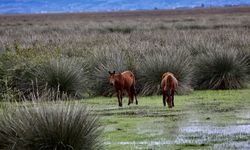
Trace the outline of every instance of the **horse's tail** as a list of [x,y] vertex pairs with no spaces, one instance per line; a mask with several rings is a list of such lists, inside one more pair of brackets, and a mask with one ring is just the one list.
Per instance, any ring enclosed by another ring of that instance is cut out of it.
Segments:
[[171,92],[172,86],[173,78],[170,74],[167,78],[166,83],[167,81],[166,86],[166,92],[167,96],[171,96]]

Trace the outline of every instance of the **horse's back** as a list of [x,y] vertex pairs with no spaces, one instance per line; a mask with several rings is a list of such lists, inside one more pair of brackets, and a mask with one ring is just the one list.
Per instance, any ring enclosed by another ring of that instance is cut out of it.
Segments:
[[168,88],[172,88],[176,89],[176,88],[178,84],[178,82],[174,75],[172,73],[166,72],[168,73],[164,73],[163,76],[161,84],[164,91]]
[[134,74],[130,71],[125,71],[121,73],[123,77],[124,81],[126,85],[126,86],[130,86],[134,84],[135,80],[134,82],[135,79]]
[[132,79],[133,80],[134,78],[134,74],[130,71],[125,71],[121,73],[123,77],[130,79]]

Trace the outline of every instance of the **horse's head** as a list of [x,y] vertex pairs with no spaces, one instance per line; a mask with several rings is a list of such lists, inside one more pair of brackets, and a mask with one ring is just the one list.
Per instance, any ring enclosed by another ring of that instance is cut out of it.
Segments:
[[165,76],[169,75],[173,75],[176,79],[176,74],[174,73],[166,72],[162,75],[162,80]]
[[111,72],[109,70],[109,76],[110,74],[109,78],[109,82],[111,86],[114,86],[115,84],[115,71]]

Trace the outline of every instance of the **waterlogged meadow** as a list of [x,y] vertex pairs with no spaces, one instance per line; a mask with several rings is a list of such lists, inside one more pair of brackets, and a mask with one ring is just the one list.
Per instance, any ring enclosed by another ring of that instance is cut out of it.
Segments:
[[[81,101],[84,105],[92,106],[100,116],[101,121],[104,130],[101,136],[103,140],[105,149],[189,149],[249,149],[250,145],[249,141],[250,133],[250,107],[249,100],[250,92],[249,88],[244,90],[235,90],[203,91],[196,91],[191,94],[184,96],[176,96],[175,101],[176,105],[173,109],[169,109],[162,104],[162,97],[158,96],[138,97],[139,105],[124,106],[122,109],[117,106],[117,100],[115,97],[109,98],[98,97],[88,99]],[[127,97],[123,102],[127,102]]]
[[[250,89],[249,85],[250,77],[250,14],[249,7],[231,7],[229,8],[216,8],[187,10],[183,9],[168,11],[147,11],[104,13],[89,13],[22,15],[0,15],[0,127],[0,140],[8,142],[0,145],[0,149],[8,148],[19,144],[26,149],[36,146],[42,141],[43,145],[37,149],[59,148],[82,149],[89,146],[93,149],[101,148],[108,149],[249,149],[250,123]],[[108,84],[108,71],[120,72],[125,70],[131,70],[135,75],[139,105],[134,104],[127,106],[127,96],[124,97],[123,107],[119,107],[113,87]],[[163,108],[160,85],[162,74],[167,71],[175,73],[179,83],[176,93],[174,109]],[[63,100],[71,102],[78,101],[77,105],[67,105]],[[18,118],[21,118],[22,125],[19,129]],[[43,137],[52,137],[50,141]],[[80,134],[72,134],[71,130]],[[41,126],[44,126],[43,130],[39,130]],[[16,118],[10,117],[12,113]],[[35,120],[38,115],[39,121]],[[27,130],[31,128],[35,130]]]

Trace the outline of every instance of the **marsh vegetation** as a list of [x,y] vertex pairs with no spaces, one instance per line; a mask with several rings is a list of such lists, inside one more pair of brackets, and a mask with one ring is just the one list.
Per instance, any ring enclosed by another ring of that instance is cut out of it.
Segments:
[[208,9],[203,12],[199,9],[195,10],[186,10],[187,15],[183,14],[183,10],[169,11],[158,11],[140,12],[75,14],[27,15],[20,15],[0,16],[1,21],[0,28],[0,48],[2,52],[0,62],[1,84],[1,91],[5,92],[11,92],[22,97],[29,97],[29,93],[37,93],[36,89],[50,89],[50,91],[61,91],[58,93],[66,93],[66,95],[80,98],[84,96],[101,95],[108,95],[112,94],[112,87],[107,84],[108,71],[116,71],[131,70],[135,73],[137,81],[137,91],[142,95],[149,95],[160,94],[160,77],[166,70],[175,73],[180,82],[178,90],[179,95],[188,93],[194,89],[225,89],[244,88],[247,84],[249,80],[250,56],[249,48],[250,34],[250,25],[248,12],[243,13],[239,10],[244,10],[247,8],[229,8],[227,9]]
[[[115,149],[121,146],[125,149],[131,149],[142,148],[146,149],[185,148],[213,148],[217,149],[233,147],[247,149],[249,148],[249,98],[250,56],[250,12],[248,7],[233,8],[160,11],[150,11],[103,13],[55,14],[25,15],[0,15],[0,90],[1,110],[8,108],[11,101],[17,101],[22,105],[21,101],[37,101],[70,100],[78,100],[84,106],[92,107],[95,115],[101,116],[100,122],[104,130],[101,136],[106,149]],[[117,98],[103,97],[99,96],[114,96],[114,90],[108,83],[108,71],[123,71],[130,70],[136,75],[136,89],[139,96],[139,106],[127,106],[117,109]],[[17,140],[21,137],[26,140],[22,131],[27,129],[26,125],[32,125],[26,117],[35,115],[42,117],[50,111],[59,119],[63,116],[57,114],[63,106],[57,108],[55,103],[50,109],[30,105],[27,109],[16,109],[20,114],[13,112],[15,117],[21,117],[24,126],[14,132],[19,137],[13,137],[12,131],[7,128],[3,130],[4,135],[0,135],[0,139],[6,135],[11,139]],[[167,71],[175,73],[179,83],[176,100],[176,105],[175,109],[168,110],[162,106],[160,85],[162,74]],[[2,121],[0,125],[10,124],[15,129],[17,123],[15,119],[2,114]],[[65,113],[77,118],[82,117],[76,114],[83,111],[79,107],[79,112],[72,112],[68,109]],[[54,134],[44,129],[43,133]],[[83,126],[77,126],[76,130],[81,130]],[[35,135],[30,131],[27,136]],[[92,135],[95,140],[98,135]]]

